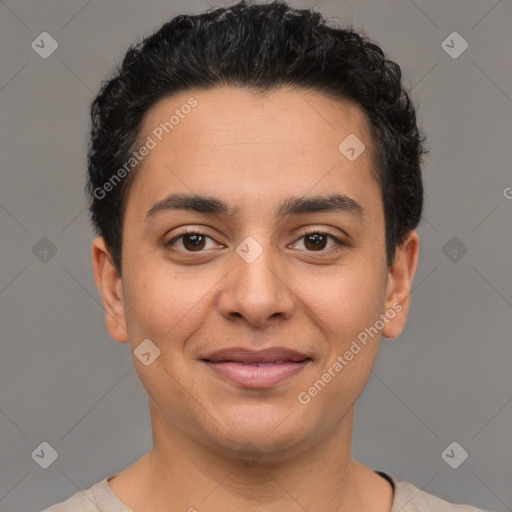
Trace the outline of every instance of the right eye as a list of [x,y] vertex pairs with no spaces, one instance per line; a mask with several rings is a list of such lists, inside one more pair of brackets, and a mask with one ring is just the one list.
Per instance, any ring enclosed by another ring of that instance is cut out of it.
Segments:
[[177,241],[181,239],[181,244],[182,248],[178,249],[179,250],[187,252],[203,252],[207,239],[214,240],[209,236],[204,234],[196,231],[186,231],[176,236],[166,243],[164,247],[174,246]]

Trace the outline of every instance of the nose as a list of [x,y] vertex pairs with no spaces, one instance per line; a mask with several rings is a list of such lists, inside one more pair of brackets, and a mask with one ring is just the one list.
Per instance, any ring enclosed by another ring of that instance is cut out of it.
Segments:
[[219,296],[219,307],[222,315],[231,320],[242,317],[253,327],[263,327],[268,323],[273,323],[279,318],[285,319],[290,317],[295,306],[294,295],[283,264],[279,260],[278,255],[272,253],[272,249],[269,244],[264,244],[257,240],[251,237],[248,243],[242,243],[233,254],[233,265],[224,282],[224,287]]

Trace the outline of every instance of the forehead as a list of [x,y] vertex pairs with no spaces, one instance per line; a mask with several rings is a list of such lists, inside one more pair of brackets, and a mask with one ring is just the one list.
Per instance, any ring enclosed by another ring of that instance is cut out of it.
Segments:
[[[163,99],[154,105],[145,116],[139,132],[139,146],[150,141],[151,148],[136,172],[136,178],[132,186],[138,190],[137,200],[160,200],[172,191],[212,195],[212,190],[227,199],[236,195],[240,204],[251,197],[275,196],[280,190],[284,196],[303,195],[310,190],[316,194],[331,193],[335,183],[343,189],[350,188],[362,203],[368,195],[379,191],[372,169],[371,156],[372,146],[365,114],[355,103],[329,97],[319,92],[281,88],[262,95],[250,90],[224,86],[212,89],[185,91]],[[360,156],[351,161],[341,149],[346,149],[345,139],[360,145],[364,149]]]
[[223,86],[205,90],[192,90],[175,94],[161,100],[151,107],[145,116],[140,131],[140,135],[153,134],[157,142],[174,140],[176,144],[199,145],[204,141],[211,146],[222,147],[228,138],[240,144],[254,145],[271,142],[278,144],[301,145],[305,150],[309,146],[337,149],[341,137],[353,133],[368,140],[368,124],[363,110],[354,102],[330,97],[317,91],[294,89],[284,87],[262,93],[247,89]]

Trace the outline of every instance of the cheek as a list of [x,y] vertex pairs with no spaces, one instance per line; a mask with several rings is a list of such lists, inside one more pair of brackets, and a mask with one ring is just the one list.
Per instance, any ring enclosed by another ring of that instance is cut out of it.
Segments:
[[[334,421],[346,412],[363,390],[370,376],[378,354],[380,338],[380,330],[375,330],[375,324],[382,312],[384,296],[380,289],[383,285],[378,275],[368,272],[363,280],[360,274],[347,270],[347,274],[336,280],[330,281],[323,294],[317,294],[322,303],[316,303],[318,323],[326,338],[326,354],[315,380],[308,384],[313,387],[303,390],[322,397],[316,400],[316,405],[325,417]],[[332,403],[339,403],[339,409],[333,410]],[[326,383],[324,388],[322,383],[316,384],[320,380]],[[321,387],[321,392],[316,390]]]
[[377,270],[376,266],[362,264],[357,267],[351,266],[340,266],[331,277],[322,280],[322,285],[318,285],[309,289],[310,297],[308,304],[314,307],[320,321],[326,326],[329,339],[335,338],[335,345],[342,345],[367,327],[373,325],[381,312],[385,301],[385,281]]
[[152,271],[150,263],[134,272],[126,274],[127,283],[126,288],[127,292],[125,297],[126,319],[130,336],[142,339],[148,338],[155,342],[161,349],[168,345],[173,339],[181,339],[185,338],[204,320],[205,308],[208,301],[208,291],[212,291],[217,279],[210,278],[204,273],[200,275],[183,272],[179,274],[167,267],[160,265]]

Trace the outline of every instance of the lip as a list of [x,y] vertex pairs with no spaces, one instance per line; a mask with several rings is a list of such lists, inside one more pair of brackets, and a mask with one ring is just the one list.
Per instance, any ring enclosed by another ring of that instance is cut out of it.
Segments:
[[308,358],[307,355],[297,351],[283,347],[275,347],[259,350],[252,350],[242,347],[234,347],[213,352],[201,359],[213,362],[238,362],[247,364],[262,363],[274,363],[278,361],[288,361],[297,362]]
[[255,351],[240,347],[235,347],[214,352],[201,359],[208,367],[220,377],[243,387],[257,389],[273,387],[301,372],[311,361],[310,357],[300,352],[282,347],[276,347]]

